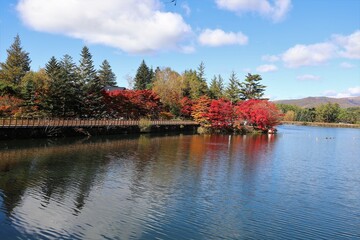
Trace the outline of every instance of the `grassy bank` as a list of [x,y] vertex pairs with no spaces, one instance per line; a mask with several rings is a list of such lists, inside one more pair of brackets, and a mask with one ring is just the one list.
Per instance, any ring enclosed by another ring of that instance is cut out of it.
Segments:
[[282,121],[281,124],[299,125],[302,126],[311,126],[328,127],[346,128],[360,128],[360,124],[354,124],[338,123],[334,123],[316,122],[308,122],[290,121]]

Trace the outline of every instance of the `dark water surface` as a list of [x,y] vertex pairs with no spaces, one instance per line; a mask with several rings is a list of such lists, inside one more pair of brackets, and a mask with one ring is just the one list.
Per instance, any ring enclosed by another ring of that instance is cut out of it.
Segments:
[[84,139],[1,141],[0,146],[0,239],[238,239],[360,239],[360,130],[289,126],[279,126],[279,133],[275,136],[205,136],[193,135],[155,136],[149,135],[108,137]]

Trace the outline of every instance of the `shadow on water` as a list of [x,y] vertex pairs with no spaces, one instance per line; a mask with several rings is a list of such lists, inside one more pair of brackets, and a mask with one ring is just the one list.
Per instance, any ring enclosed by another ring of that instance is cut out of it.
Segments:
[[[33,140],[0,142],[0,236],[4,239],[22,238],[35,239],[59,238],[66,239],[97,239],[101,238],[120,239],[197,239],[296,238],[308,232],[309,225],[297,221],[309,219],[303,217],[301,207],[302,199],[310,199],[308,205],[315,207],[324,205],[320,202],[310,202],[314,197],[302,189],[311,188],[313,183],[307,179],[315,179],[324,172],[320,161],[311,161],[315,169],[308,171],[309,156],[293,158],[289,157],[289,150],[295,152],[301,138],[307,138],[305,131],[299,135],[292,134],[297,128],[281,129],[280,135],[249,135],[245,136],[227,135],[137,135],[99,137],[87,139],[74,138],[54,140]],[[330,229],[321,225],[316,233],[305,235],[310,239],[334,236]],[[318,143],[317,148],[325,147],[335,142],[326,141]],[[349,192],[351,188],[331,190],[336,194],[342,191]],[[343,219],[352,231],[348,236],[354,236],[353,226]],[[293,224],[304,228],[294,232]],[[355,183],[359,180],[355,175],[352,179]],[[292,195],[295,191],[300,195],[296,198]],[[290,215],[288,223],[283,219]],[[342,214],[325,212],[337,216]],[[315,145],[308,141],[310,147]],[[301,177],[305,171],[305,179]]]

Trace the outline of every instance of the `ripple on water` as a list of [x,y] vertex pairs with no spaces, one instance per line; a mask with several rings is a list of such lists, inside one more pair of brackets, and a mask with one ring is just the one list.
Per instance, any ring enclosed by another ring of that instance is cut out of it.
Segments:
[[[279,135],[270,139],[262,136],[247,137],[227,136],[179,136],[147,137],[76,143],[69,150],[65,145],[36,149],[37,156],[31,163],[24,159],[12,166],[10,171],[0,173],[0,219],[3,232],[20,239],[355,239],[360,238],[360,178],[358,172],[360,164],[356,156],[360,156],[360,142],[345,143],[353,132],[291,126],[279,128]],[[323,136],[335,136],[335,139],[324,139]],[[321,137],[321,141],[315,141],[316,136]]]

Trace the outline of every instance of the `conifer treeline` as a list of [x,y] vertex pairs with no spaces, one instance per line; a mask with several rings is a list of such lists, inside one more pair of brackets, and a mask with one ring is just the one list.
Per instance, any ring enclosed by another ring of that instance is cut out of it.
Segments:
[[[51,57],[44,67],[37,71],[31,71],[29,53],[24,50],[21,45],[20,37],[16,36],[13,43],[7,51],[7,60],[0,65],[0,116],[33,117],[65,117],[92,118],[111,117],[107,104],[109,103],[103,90],[105,86],[116,86],[116,77],[108,61],[104,60],[100,66],[99,70],[96,70],[88,47],[83,47],[80,56],[80,60],[77,65],[71,56],[67,54],[60,58]],[[195,101],[204,95],[212,99],[226,99],[232,103],[236,103],[242,100],[251,99],[261,99],[266,87],[260,84],[261,76],[248,74],[244,82],[240,82],[234,71],[230,76],[229,83],[226,87],[222,75],[215,76],[211,79],[209,87],[205,76],[205,65],[201,62],[197,69],[186,70],[181,74],[168,67],[155,69],[149,68],[143,59],[133,80],[133,91],[142,90],[148,90],[160,97],[162,111],[170,113],[174,116],[181,116],[181,101],[185,98]]]

